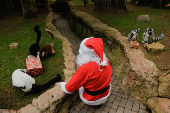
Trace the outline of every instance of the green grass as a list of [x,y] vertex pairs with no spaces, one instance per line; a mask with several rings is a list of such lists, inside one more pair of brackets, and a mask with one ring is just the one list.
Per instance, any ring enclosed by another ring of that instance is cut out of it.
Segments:
[[[31,103],[33,98],[37,98],[42,92],[41,92],[37,94],[31,94],[27,96],[24,96],[24,92],[19,88],[12,86],[12,74],[14,70],[19,69],[26,69],[26,59],[29,54],[30,56],[29,49],[30,45],[36,42],[36,34],[33,29],[36,24],[40,25],[40,29],[42,34],[40,42],[40,47],[41,47],[46,44],[50,44],[51,42],[51,36],[46,32],[43,30],[46,28],[45,23],[47,13],[46,15],[42,13],[38,15],[38,19],[23,19],[21,15],[21,17],[14,16],[16,17],[11,16],[8,18],[1,20],[0,21],[0,56],[1,54],[0,61],[0,109],[19,109],[19,108],[28,104]],[[56,53],[56,55],[50,55],[50,56],[46,58],[41,60],[44,70],[43,75],[33,76],[37,84],[42,84],[48,81],[59,73],[59,74],[63,75],[64,61],[63,55],[62,52],[62,41],[59,39],[55,38],[54,49]],[[11,50],[9,46],[12,43],[19,43],[19,47],[20,48]]]
[[[170,30],[169,32],[170,27],[169,22],[170,24],[170,9],[156,9],[148,7],[138,6],[127,4],[127,8],[130,14],[111,14],[113,15],[105,14],[97,14],[92,11],[87,10],[83,10],[93,15],[105,23],[109,24],[107,25],[109,26],[117,29],[122,35],[127,37],[131,30],[136,30],[139,26],[141,29],[141,30],[139,34],[139,40],[137,41],[141,42],[142,40],[143,34],[146,30],[148,28],[153,28],[156,37],[160,36],[161,33],[165,34],[165,36],[170,36]],[[145,22],[147,23],[141,22],[137,22],[136,20],[139,15],[149,15],[150,19],[150,22]],[[79,5],[84,1],[72,0],[74,4]],[[94,9],[90,9],[90,6],[89,5],[89,9],[92,10]],[[81,6],[83,6],[82,4]]]

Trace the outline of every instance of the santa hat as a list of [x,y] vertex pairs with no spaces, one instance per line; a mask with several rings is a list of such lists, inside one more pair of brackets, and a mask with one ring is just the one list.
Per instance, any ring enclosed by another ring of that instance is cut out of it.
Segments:
[[88,38],[90,39],[86,40],[87,41],[83,44],[90,49],[94,49],[94,50],[101,59],[100,65],[105,66],[107,66],[107,59],[103,59],[103,55],[104,51],[103,42],[101,38]]

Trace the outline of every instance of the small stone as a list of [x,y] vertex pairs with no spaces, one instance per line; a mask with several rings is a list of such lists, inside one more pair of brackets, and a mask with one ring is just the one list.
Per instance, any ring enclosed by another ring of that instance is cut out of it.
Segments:
[[11,43],[10,45],[10,49],[18,49],[19,44],[17,43]]

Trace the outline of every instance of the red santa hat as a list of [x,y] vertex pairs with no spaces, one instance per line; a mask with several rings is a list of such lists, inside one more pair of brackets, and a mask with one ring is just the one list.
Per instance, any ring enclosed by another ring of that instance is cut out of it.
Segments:
[[104,51],[103,53],[104,49],[103,42],[101,38],[90,38],[83,44],[90,49],[94,49],[94,50],[101,59],[101,63],[99,63],[103,66],[107,66],[107,59],[103,59],[103,55]]

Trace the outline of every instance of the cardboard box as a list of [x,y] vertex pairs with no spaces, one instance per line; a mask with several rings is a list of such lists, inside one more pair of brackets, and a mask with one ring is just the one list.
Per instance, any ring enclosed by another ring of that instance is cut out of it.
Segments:
[[36,75],[43,74],[43,68],[39,57],[34,57],[36,58],[32,57],[30,58],[26,58],[27,74],[28,73],[30,75]]
[[19,44],[17,43],[11,43],[10,45],[10,49],[18,49]]
[[139,42],[133,41],[131,41],[130,46],[130,47],[138,49],[136,48],[139,48]]

